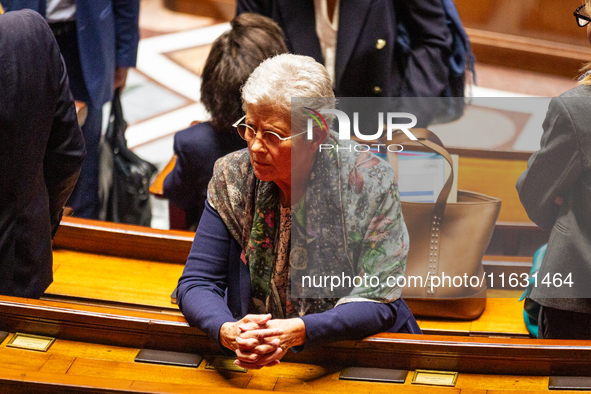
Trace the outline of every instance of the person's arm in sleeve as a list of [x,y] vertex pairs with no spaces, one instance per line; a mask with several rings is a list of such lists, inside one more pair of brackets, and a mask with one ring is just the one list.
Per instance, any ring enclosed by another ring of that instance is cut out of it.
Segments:
[[115,89],[124,87],[126,80],[128,69],[136,66],[138,46],[139,42],[139,12],[140,0],[113,0],[113,9],[115,28],[115,46],[116,50],[115,57],[115,67],[116,65],[114,87]]
[[[197,230],[192,248],[182,276],[179,280],[177,295],[177,301],[180,309],[191,326],[196,326],[202,330],[219,345],[226,355],[230,357],[236,356],[237,347],[236,337],[240,335],[239,325],[246,324],[262,325],[270,319],[271,315],[247,315],[239,320],[233,316],[224,298],[224,294],[228,284],[228,272],[230,259],[234,252],[232,244],[234,241],[221,218],[213,208],[206,201],[206,208]],[[270,358],[277,350],[279,340],[268,342],[264,347],[266,352],[272,353],[264,357]],[[276,329],[266,329],[261,332],[260,339],[280,335],[283,331]]]
[[198,193],[203,186],[197,184],[198,180],[195,174],[203,171],[200,165],[202,161],[195,157],[195,153],[189,149],[185,151],[179,138],[181,131],[175,135],[173,148],[177,159],[174,168],[166,177],[163,183],[163,191],[164,197],[180,208],[186,210],[190,210],[195,208],[195,203],[198,198]]
[[555,224],[561,207],[556,201],[557,197],[565,198],[582,171],[582,165],[580,149],[577,133],[570,114],[565,104],[565,99],[555,98],[551,102],[543,126],[544,132],[540,143],[541,149],[533,154],[529,160],[527,170],[519,177],[516,187],[521,201],[528,215],[532,221],[542,228],[549,229]]
[[236,322],[224,299],[224,294],[228,284],[228,270],[230,250],[231,236],[220,216],[207,202],[206,207],[197,230],[188,259],[178,285],[177,300],[180,309],[191,326],[195,326],[207,333],[209,337],[220,343],[220,327],[227,322]]
[[[284,332],[276,338],[280,339],[279,346],[282,350],[281,354],[276,355],[276,361],[280,360],[288,349],[297,352],[313,347],[325,345],[332,342],[346,340],[359,340],[381,332],[400,332],[421,334],[420,329],[412,317],[412,313],[401,298],[390,303],[370,302],[353,302],[342,304],[322,313],[306,315],[300,318],[284,319],[271,319],[266,326],[273,329],[279,329]],[[256,344],[256,341],[249,344],[251,351]],[[251,367],[248,362],[244,363],[239,364],[245,367]],[[243,324],[241,327],[248,330],[249,326]]]
[[441,97],[448,84],[448,68],[445,60],[449,58],[452,39],[451,33],[446,21],[445,12],[441,0],[410,0],[396,3],[396,17],[400,19],[406,28],[410,39],[411,55],[406,65],[405,80],[403,80],[403,91],[405,96],[414,97]]
[[397,312],[394,303],[360,302],[349,302],[322,313],[302,316],[306,329],[304,345],[292,348],[295,351],[300,351],[306,348],[313,347],[336,341],[349,340],[359,340],[378,333],[390,330],[395,324],[397,317]]
[[62,215],[64,205],[75,187],[86,152],[84,139],[78,122],[74,100],[70,92],[68,78],[65,65],[56,44],[53,52],[54,62],[56,69],[58,85],[58,99],[49,138],[46,148],[43,167],[45,184],[47,188],[49,199],[49,208],[52,238],[57,231]]
[[[257,369],[277,365],[289,349],[295,352],[299,352],[305,348],[322,345],[336,341],[361,339],[380,332],[392,330],[397,315],[396,309],[401,303],[396,301],[390,304],[367,302],[354,302],[341,305],[322,313],[306,315],[300,318],[280,319],[272,319],[265,322],[261,321],[257,324],[242,321],[235,323],[242,332],[237,340],[238,347],[237,351],[238,359],[236,364],[248,369]],[[271,334],[275,339],[271,346],[262,336],[274,330],[279,330],[277,334]],[[275,351],[268,351],[269,346]],[[257,317],[261,315],[248,315]]]

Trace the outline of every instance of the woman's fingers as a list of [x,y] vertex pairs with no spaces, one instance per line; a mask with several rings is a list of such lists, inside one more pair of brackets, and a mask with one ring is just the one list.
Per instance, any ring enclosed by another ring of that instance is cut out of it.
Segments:
[[262,329],[259,329],[246,331],[241,333],[237,338],[248,339],[254,339],[261,342],[266,338],[273,337],[277,337],[283,334],[283,329],[279,328],[266,328]]
[[239,349],[235,352],[238,358],[235,362],[235,364],[248,369],[259,369],[265,366],[272,366],[269,364],[277,365],[282,356],[283,356],[284,352],[281,348],[277,348],[274,352],[263,355],[258,354],[249,352],[244,352]]
[[271,314],[259,315],[250,314],[241,319],[238,323],[238,327],[242,332],[252,330],[264,328],[269,320],[271,319]]
[[248,314],[242,319],[241,320],[242,323],[253,323],[257,324],[262,325],[266,324],[271,318],[271,314],[260,315],[254,314]]
[[253,339],[245,339],[238,337],[236,340],[238,347],[241,351],[248,351],[259,354],[266,354],[274,351],[280,344],[280,340],[277,338],[272,338],[274,339],[266,338],[263,342]]
[[262,326],[256,323],[251,322],[249,323],[243,323],[238,325],[239,328],[241,332],[249,331],[257,329],[260,329],[265,327],[264,325]]

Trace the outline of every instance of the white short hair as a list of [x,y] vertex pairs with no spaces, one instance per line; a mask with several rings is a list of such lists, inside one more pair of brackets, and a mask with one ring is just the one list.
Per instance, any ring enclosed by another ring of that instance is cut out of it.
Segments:
[[[281,112],[285,118],[289,119],[292,113],[296,118],[291,121],[300,128],[305,128],[309,115],[304,114],[303,107],[308,107],[316,111],[326,108],[335,108],[336,102],[330,77],[324,66],[316,61],[311,57],[291,54],[281,54],[268,59],[261,63],[253,72],[243,87],[242,92],[243,109],[246,112],[248,106],[263,107],[270,107]],[[334,118],[333,114],[325,114],[324,117],[330,127]],[[292,109],[292,97],[298,97],[311,98],[304,100],[297,100]]]

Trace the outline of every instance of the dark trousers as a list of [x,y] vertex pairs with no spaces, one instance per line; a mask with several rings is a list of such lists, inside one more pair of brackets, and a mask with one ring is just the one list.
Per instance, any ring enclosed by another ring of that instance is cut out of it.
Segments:
[[542,339],[591,339],[591,314],[574,312],[570,311],[541,306],[538,324],[538,337]]
[[99,144],[102,126],[102,106],[98,107],[94,106],[86,88],[80,62],[75,22],[64,22],[50,25],[58,43],[68,71],[70,86],[74,99],[86,103],[88,108],[87,118],[82,128],[87,152],[77,184],[66,205],[73,208],[74,216],[92,219],[97,219],[100,205],[98,192]]

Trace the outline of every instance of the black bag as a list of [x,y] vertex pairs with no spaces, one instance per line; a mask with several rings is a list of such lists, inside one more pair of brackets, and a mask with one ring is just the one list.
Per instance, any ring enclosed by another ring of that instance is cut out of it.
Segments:
[[101,202],[100,219],[112,222],[150,226],[151,220],[151,209],[149,195],[149,188],[152,176],[156,173],[157,169],[154,165],[138,157],[135,153],[128,149],[125,134],[127,124],[123,117],[119,88],[115,93],[112,103],[110,118],[107,130],[100,143],[99,194]]
[[[437,110],[433,120],[431,124],[446,123],[459,119],[463,114],[465,101],[457,98],[465,96],[466,71],[469,71],[475,84],[475,59],[471,49],[469,38],[466,33],[453,0],[443,0],[442,2],[445,13],[446,21],[451,33],[452,39],[449,58],[444,59],[448,69],[448,84],[443,96],[447,98],[444,107]],[[408,59],[411,54],[411,40],[408,32],[405,26],[399,22],[396,27],[397,33],[396,46],[402,60],[402,64],[406,64]],[[401,95],[404,97],[414,97],[411,86],[402,90]],[[402,70],[404,80],[404,67]]]

